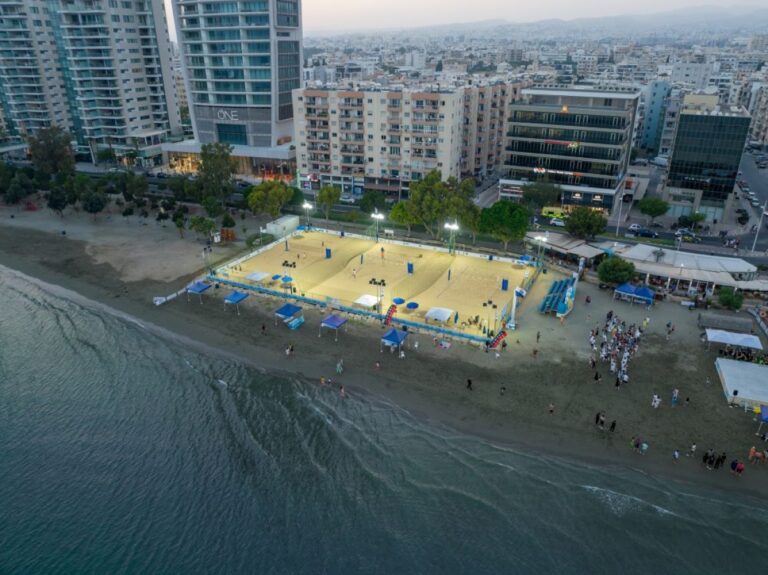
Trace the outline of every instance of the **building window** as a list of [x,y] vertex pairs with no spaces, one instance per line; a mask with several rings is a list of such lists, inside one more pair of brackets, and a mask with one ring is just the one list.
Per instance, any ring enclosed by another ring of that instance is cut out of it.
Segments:
[[236,145],[247,145],[246,127],[244,125],[224,124],[216,124],[218,142]]

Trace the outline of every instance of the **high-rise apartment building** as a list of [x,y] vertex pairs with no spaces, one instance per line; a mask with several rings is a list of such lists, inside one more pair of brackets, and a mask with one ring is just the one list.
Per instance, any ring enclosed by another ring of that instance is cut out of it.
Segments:
[[524,83],[510,83],[498,81],[486,84],[469,85],[464,88],[464,112],[462,138],[462,150],[461,171],[462,175],[482,179],[494,172],[500,165],[503,153],[507,110],[510,102],[518,100]]
[[181,122],[171,74],[171,48],[163,3],[156,0],[0,0],[0,102],[10,135],[24,137],[53,124],[72,133],[78,153],[95,156],[99,150],[109,149],[119,158],[135,157],[138,164],[151,165],[161,161],[160,143],[171,133],[179,133]]
[[335,185],[347,193],[359,195],[365,190],[380,190],[395,198],[408,190],[409,183],[423,178],[428,172],[437,169],[445,179],[450,176],[459,177],[461,173],[462,123],[464,116],[464,93],[462,89],[449,91],[408,91],[346,90],[306,88],[294,92],[294,106],[296,113],[297,164],[302,189],[315,190],[325,185]]
[[619,191],[623,189],[629,163],[636,112],[640,93],[633,89],[607,89],[571,87],[549,87],[523,88],[521,101],[511,103],[509,107],[504,165],[507,176],[500,183],[500,190],[511,197],[519,196],[521,188],[527,183],[544,179],[561,187],[563,205],[583,205],[606,211],[613,210]]
[[171,162],[180,168],[193,164],[202,144],[221,142],[234,146],[233,156],[239,160],[238,172],[264,176],[278,169],[284,173],[285,163],[292,161],[293,119],[292,91],[301,85],[302,53],[301,0],[173,0],[173,8],[178,30],[178,38],[186,79],[187,93],[195,140],[166,146]]
[[749,131],[751,118],[744,108],[719,106],[719,95],[700,95],[690,94],[685,96],[679,117],[664,195],[671,205],[669,215],[678,216],[699,212],[705,214],[708,222],[721,221],[732,197],[741,159]]
[[639,124],[638,147],[650,154],[656,155],[659,150],[665,114],[665,106],[671,91],[671,85],[666,80],[656,80],[651,82],[644,88],[642,99],[642,119]]

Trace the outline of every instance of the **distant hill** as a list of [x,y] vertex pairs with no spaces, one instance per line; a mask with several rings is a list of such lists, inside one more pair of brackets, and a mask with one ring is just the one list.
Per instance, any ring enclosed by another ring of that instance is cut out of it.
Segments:
[[334,31],[307,31],[306,36],[353,35],[366,35],[377,34],[410,36],[414,34],[431,37],[462,35],[469,37],[527,37],[552,38],[574,36],[593,39],[619,37],[666,36],[687,36],[712,33],[716,36],[757,33],[765,33],[768,29],[768,1],[765,8],[705,6],[649,14],[582,18],[571,20],[550,19],[527,23],[518,23],[500,19],[437,25],[424,27],[380,30]]

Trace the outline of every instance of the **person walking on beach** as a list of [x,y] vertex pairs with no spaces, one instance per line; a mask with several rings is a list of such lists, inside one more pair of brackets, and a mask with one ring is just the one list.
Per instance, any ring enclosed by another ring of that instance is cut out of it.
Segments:
[[675,448],[672,455],[674,464],[677,464],[680,456],[679,451],[676,449]]
[[340,358],[336,365],[336,371],[338,375],[342,374],[344,370],[343,363],[343,358]]
[[605,428],[605,414],[601,412],[599,416],[598,426],[602,432]]
[[472,387],[472,379],[467,379],[467,382],[466,389],[470,390],[474,389]]
[[265,324],[263,323],[262,322],[261,329],[261,333],[262,335],[266,335],[267,329]]
[[339,387],[340,395],[343,399],[344,398],[346,397],[345,390],[343,385],[341,385]]
[[598,425],[600,420],[601,412],[597,412],[595,416],[595,423],[596,427]]
[[541,334],[540,331],[537,331],[536,338],[536,343],[538,344],[540,341]]
[[354,266],[352,269],[352,273],[353,279],[356,279],[357,270]]
[[500,387],[500,395],[504,395],[504,394],[506,390],[506,386],[502,384]]
[[672,393],[671,406],[674,407],[677,405],[679,397],[679,389],[675,388]]
[[538,349],[536,348],[535,347],[532,351],[533,358],[536,359],[538,354]]
[[687,456],[690,457],[694,456],[697,448],[696,442],[692,443],[688,451]]
[[612,433],[614,433],[616,428],[617,423],[616,420],[613,420],[610,425],[609,430]]
[[599,384],[600,382],[601,384],[602,377],[599,372],[596,372],[594,378],[595,383]]
[[552,403],[549,403],[548,410],[550,415],[554,415],[555,407],[556,406]]

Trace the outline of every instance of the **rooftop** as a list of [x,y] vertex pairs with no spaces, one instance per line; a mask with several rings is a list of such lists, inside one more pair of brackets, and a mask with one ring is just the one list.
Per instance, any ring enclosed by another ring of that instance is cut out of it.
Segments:
[[606,98],[630,100],[636,99],[640,97],[640,91],[635,88],[605,87],[606,88],[591,86],[538,86],[540,87],[525,88],[521,91],[523,95],[565,96],[589,98]]

